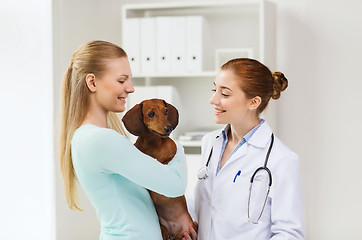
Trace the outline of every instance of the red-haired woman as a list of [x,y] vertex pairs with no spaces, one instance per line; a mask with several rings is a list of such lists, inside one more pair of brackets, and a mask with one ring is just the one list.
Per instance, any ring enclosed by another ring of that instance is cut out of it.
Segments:
[[225,124],[224,128],[210,133],[205,136],[202,143],[202,165],[199,174],[199,180],[196,190],[196,204],[195,208],[199,226],[198,239],[202,240],[225,239],[231,240],[250,239],[257,240],[276,239],[305,239],[301,178],[300,177],[298,156],[285,145],[275,136],[267,122],[259,117],[267,106],[270,98],[277,99],[288,84],[287,80],[282,73],[278,72],[273,73],[264,65],[253,59],[240,58],[231,60],[223,65],[217,75],[214,83],[213,94],[210,100],[215,112],[214,119],[217,124]]

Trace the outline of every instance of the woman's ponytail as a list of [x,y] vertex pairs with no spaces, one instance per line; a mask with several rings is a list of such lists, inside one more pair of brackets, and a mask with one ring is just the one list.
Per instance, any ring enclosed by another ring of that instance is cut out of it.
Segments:
[[66,199],[69,207],[72,209],[76,209],[81,210],[78,206],[77,201],[76,186],[76,178],[71,156],[71,140],[73,133],[75,129],[71,122],[71,106],[72,86],[73,66],[73,62],[72,60],[63,78],[62,89],[61,108],[62,112],[61,116],[62,116],[60,127],[60,136],[59,147],[60,157],[59,155],[60,163],[60,169],[64,182]]

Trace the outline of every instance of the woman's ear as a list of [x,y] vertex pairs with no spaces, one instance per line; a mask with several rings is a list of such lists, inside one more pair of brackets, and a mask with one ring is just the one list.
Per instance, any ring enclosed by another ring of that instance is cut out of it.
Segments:
[[250,98],[249,105],[249,110],[256,110],[260,105],[262,101],[261,97],[257,96],[255,97],[251,99]]
[[92,73],[90,73],[86,75],[86,80],[85,78],[87,86],[91,92],[95,92],[96,90],[95,75]]

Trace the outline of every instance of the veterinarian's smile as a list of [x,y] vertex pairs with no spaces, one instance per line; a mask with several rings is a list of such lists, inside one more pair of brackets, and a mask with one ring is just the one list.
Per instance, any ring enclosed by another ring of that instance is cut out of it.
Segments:
[[214,108],[214,111],[216,115],[222,114],[222,113],[226,112],[226,110],[222,110],[217,108]]

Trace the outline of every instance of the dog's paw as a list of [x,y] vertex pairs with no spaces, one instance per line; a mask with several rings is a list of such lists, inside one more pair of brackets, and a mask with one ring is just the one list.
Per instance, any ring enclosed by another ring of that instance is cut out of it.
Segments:
[[176,236],[172,234],[167,235],[164,239],[165,240],[175,240],[176,238]]

